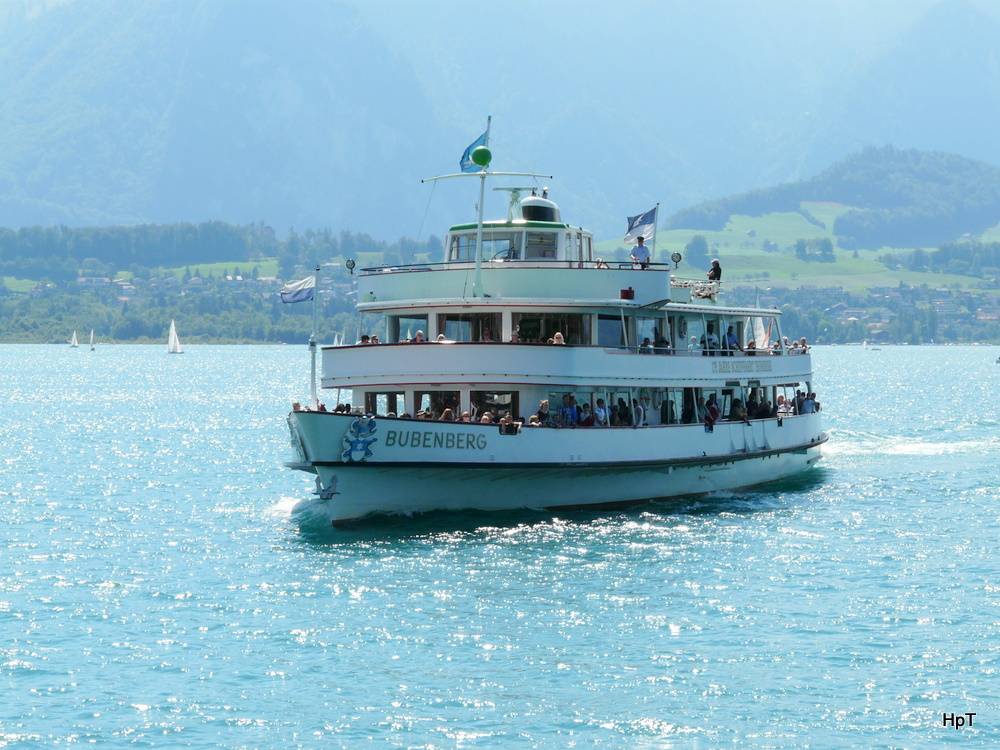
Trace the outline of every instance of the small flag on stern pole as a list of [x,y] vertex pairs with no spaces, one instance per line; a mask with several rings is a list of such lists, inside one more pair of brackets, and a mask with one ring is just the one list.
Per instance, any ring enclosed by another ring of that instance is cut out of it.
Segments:
[[636,244],[639,237],[643,237],[644,241],[648,241],[655,240],[656,226],[658,207],[658,203],[657,206],[637,216],[628,217],[628,229],[624,239],[625,244]]
[[294,303],[308,301],[314,299],[314,294],[316,282],[316,276],[311,276],[304,279],[287,283],[279,292],[280,297],[283,303]]
[[483,168],[473,162],[472,157],[472,153],[474,149],[480,146],[485,146],[487,142],[488,132],[485,132],[465,149],[460,161],[460,168],[463,173],[473,173],[478,172]]

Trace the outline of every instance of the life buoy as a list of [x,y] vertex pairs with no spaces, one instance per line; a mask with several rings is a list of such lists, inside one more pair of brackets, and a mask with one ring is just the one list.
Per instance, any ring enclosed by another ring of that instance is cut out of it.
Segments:
[[639,399],[643,402],[644,406],[648,408],[651,400],[650,390],[647,388],[642,388],[639,392]]
[[661,409],[664,399],[664,389],[657,388],[653,390],[653,396],[652,405],[654,409]]

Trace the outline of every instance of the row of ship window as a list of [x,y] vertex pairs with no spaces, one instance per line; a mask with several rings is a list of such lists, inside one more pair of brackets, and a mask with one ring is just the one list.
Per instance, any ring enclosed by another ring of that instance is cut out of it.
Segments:
[[[715,403],[720,419],[768,419],[800,413],[798,393],[809,394],[809,386],[795,382],[775,386],[627,389],[551,391],[546,399],[551,414],[558,414],[568,398],[576,408],[578,415],[573,425],[561,417],[559,421],[567,426],[575,426],[587,420],[584,411],[593,416],[602,402],[608,412],[607,421],[612,422],[612,407],[616,408],[621,425],[634,426],[635,405],[641,407],[642,426],[702,423],[708,404]],[[540,408],[540,403],[523,404],[519,391],[469,391],[466,399],[459,390],[426,390],[414,392],[410,401],[404,392],[366,392],[364,406],[358,404],[353,410],[384,417],[391,417],[499,423],[505,415],[527,425]]]
[[[384,343],[445,340],[451,342],[516,341],[520,343],[550,343],[558,333],[566,344],[594,345],[612,348],[639,347],[645,344],[660,353],[685,352],[697,347],[712,349],[728,348],[744,349],[753,341],[758,351],[781,341],[775,317],[698,316],[673,314],[667,311],[640,315],[513,312],[505,322],[503,313],[441,313],[434,315],[401,315],[382,318],[367,334]],[[737,343],[735,347],[723,346],[730,327]]]

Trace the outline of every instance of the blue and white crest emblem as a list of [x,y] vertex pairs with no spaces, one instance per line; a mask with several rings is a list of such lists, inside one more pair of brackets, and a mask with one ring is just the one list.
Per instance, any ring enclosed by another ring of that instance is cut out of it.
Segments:
[[344,449],[341,456],[343,462],[363,462],[373,455],[370,446],[377,441],[375,434],[377,430],[375,418],[369,414],[355,419],[349,428],[343,440]]

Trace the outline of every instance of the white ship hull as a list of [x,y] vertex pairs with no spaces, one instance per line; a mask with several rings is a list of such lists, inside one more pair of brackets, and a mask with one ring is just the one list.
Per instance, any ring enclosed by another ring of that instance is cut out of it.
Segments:
[[300,458],[288,466],[317,473],[317,491],[334,525],[376,513],[413,513],[434,510],[469,510],[498,511],[525,508],[560,508],[607,507],[756,486],[798,474],[819,458],[820,445],[825,441],[816,415],[720,424],[710,434],[700,425],[631,428],[523,429],[517,435],[501,435],[496,426],[388,419],[374,419],[375,432],[366,431],[371,423],[364,420],[364,446],[344,440],[360,420],[357,416],[295,411],[289,417],[293,445]]

